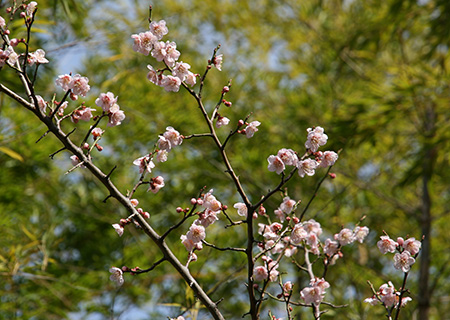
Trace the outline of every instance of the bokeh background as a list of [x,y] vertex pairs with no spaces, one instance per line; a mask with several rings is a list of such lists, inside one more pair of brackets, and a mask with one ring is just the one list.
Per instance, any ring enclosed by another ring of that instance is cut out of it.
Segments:
[[[332,170],[338,178],[324,182],[306,217],[318,220],[330,236],[344,226],[352,226],[362,218],[371,231],[366,243],[344,248],[344,256],[328,271],[330,286],[325,299],[337,305],[348,304],[347,308],[329,310],[322,319],[382,319],[384,315],[382,306],[372,307],[362,301],[372,295],[367,280],[377,288],[390,279],[398,289],[403,274],[393,268],[392,256],[382,256],[375,244],[384,231],[392,237],[425,237],[419,259],[413,267],[408,283],[413,300],[402,312],[401,319],[450,319],[450,218],[450,169],[450,78],[449,74],[450,2],[443,0],[306,0],[302,1],[154,0],[152,19],[165,19],[170,32],[164,39],[176,41],[182,61],[190,63],[194,72],[201,73],[218,43],[224,56],[223,71],[212,70],[207,77],[204,93],[206,107],[213,108],[223,86],[232,78],[232,91],[226,96],[234,105],[220,112],[234,123],[252,113],[251,120],[261,121],[260,129],[250,141],[241,135],[230,142],[228,155],[253,202],[278,183],[279,176],[267,171],[267,157],[285,146],[303,152],[307,128],[321,125],[329,137],[325,150],[341,150],[339,160]],[[0,96],[0,319],[163,319],[183,313],[192,319],[210,319],[187,286],[167,263],[148,274],[134,277],[126,275],[125,284],[118,290],[108,278],[110,266],[148,267],[162,256],[145,235],[129,227],[120,239],[111,226],[127,214],[113,199],[103,203],[107,191],[83,169],[64,175],[71,168],[69,154],[62,152],[52,160],[47,156],[61,147],[51,135],[36,143],[45,130],[44,125],[2,93]],[[85,102],[92,107],[99,93],[110,91],[119,96],[118,102],[128,118],[120,126],[108,130],[101,141],[104,149],[93,161],[106,172],[117,165],[112,178],[122,192],[130,191],[140,176],[132,161],[148,152],[168,125],[186,135],[208,131],[193,100],[187,92],[168,93],[146,80],[146,65],[157,61],[133,51],[131,35],[148,29],[148,1],[103,1],[43,0],[39,2],[31,49],[44,48],[51,63],[40,67],[35,90],[48,101],[56,91],[57,101],[63,94],[53,83],[58,74],[73,72],[89,77],[92,89]],[[166,187],[155,196],[140,188],[136,194],[142,208],[151,213],[151,223],[160,234],[180,218],[175,208],[188,206],[204,185],[229,207],[239,200],[210,139],[189,139],[171,153],[168,161],[154,170],[166,178]],[[219,305],[227,319],[239,319],[246,312],[245,261],[240,253],[224,253],[205,248],[190,269],[214,300],[225,298]],[[222,246],[245,246],[246,228],[224,228],[224,218],[207,229],[207,241]],[[307,203],[324,171],[313,177],[289,181],[287,193],[293,198]],[[188,222],[166,239],[179,258],[184,261],[188,255],[178,239],[190,227]],[[283,278],[297,281],[294,298],[309,281],[307,275],[285,265]],[[1,82],[21,93],[22,89],[13,71],[3,68],[0,72]],[[24,37],[26,32],[19,18],[8,24],[13,36]],[[268,302],[261,318],[267,318],[268,309],[283,318],[283,306]],[[267,202],[266,209],[271,215],[283,199],[281,193]],[[90,124],[79,122],[73,140],[81,140]],[[310,309],[296,308],[296,319],[311,319]],[[0,1],[1,17],[12,1]],[[224,138],[229,130],[223,128],[218,132]],[[64,127],[68,132],[74,124],[66,123]]]

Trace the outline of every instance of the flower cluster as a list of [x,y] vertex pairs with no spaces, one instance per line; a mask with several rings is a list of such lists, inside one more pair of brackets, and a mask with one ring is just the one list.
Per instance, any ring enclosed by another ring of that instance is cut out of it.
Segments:
[[321,279],[317,278],[313,279],[311,279],[309,287],[306,287],[300,291],[300,298],[304,300],[306,304],[311,305],[319,306],[320,304],[323,300],[325,294],[325,290],[330,287],[330,284],[322,278]]
[[279,263],[271,258],[267,256],[262,256],[262,260],[264,261],[264,266],[255,266],[253,272],[253,279],[256,281],[263,281],[268,280],[272,282],[276,281],[279,274],[278,267],[279,267]]
[[162,71],[156,70],[150,65],[146,66],[149,70],[147,77],[150,82],[162,87],[167,91],[178,92],[182,82],[184,82],[193,87],[196,83],[196,75],[189,70],[191,66],[187,63],[181,61],[177,62],[180,56],[180,52],[176,49],[177,47],[175,42],[167,41],[160,41],[168,32],[165,21],[163,20],[157,22],[150,22],[149,31],[139,33],[131,36],[134,41],[133,46],[133,50],[147,56],[150,54],[159,62],[163,61],[167,67],[172,68],[171,73],[173,74],[165,76]]
[[412,237],[405,240],[401,237],[397,238],[397,241],[391,240],[389,236],[380,236],[381,240],[377,241],[377,245],[381,253],[385,254],[388,252],[393,253],[397,251],[394,256],[394,267],[397,269],[401,269],[404,273],[409,272],[410,268],[415,262],[415,258],[418,254],[420,250],[421,246],[421,242]]
[[278,151],[277,155],[270,155],[267,160],[268,162],[268,170],[280,174],[286,169],[286,166],[293,166],[297,168],[299,176],[303,178],[306,175],[311,176],[315,174],[316,167],[328,167],[334,165],[338,158],[338,154],[333,151],[326,151],[324,152],[318,151],[318,148],[326,143],[328,138],[321,127],[307,128],[308,135],[305,145],[309,152],[314,158],[299,159],[297,154],[294,150],[283,148]]
[[213,194],[213,190],[212,189],[204,195],[202,199],[192,199],[190,203],[201,205],[204,209],[202,212],[198,213],[198,219],[194,221],[186,235],[182,235],[180,238],[182,243],[190,254],[190,260],[194,262],[197,258],[193,250],[201,250],[203,247],[202,242],[205,238],[206,234],[204,229],[218,220],[217,216],[223,208],[222,204],[216,198]]
[[[374,305],[381,303],[386,307],[393,307],[398,308],[401,292],[396,290],[393,284],[389,280],[389,282],[384,284],[380,286],[379,290],[371,297],[365,299],[364,302]],[[409,297],[402,297],[400,306],[403,307],[410,301],[413,299]]]

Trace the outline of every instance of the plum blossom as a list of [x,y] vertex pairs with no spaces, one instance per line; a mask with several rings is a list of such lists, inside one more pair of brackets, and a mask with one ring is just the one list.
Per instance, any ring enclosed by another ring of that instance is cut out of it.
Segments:
[[92,112],[97,110],[84,106],[81,107],[81,108],[74,111],[72,115],[71,119],[74,123],[78,123],[79,120],[88,121],[93,117]]
[[212,195],[213,189],[212,189],[204,195],[203,200],[202,206],[206,208],[216,212],[221,210],[222,206],[222,204],[218,201],[214,195]]
[[107,126],[112,127],[116,126],[121,124],[121,123],[126,117],[123,110],[120,110],[120,109],[119,105],[115,103],[110,107],[108,116],[109,120],[109,121],[107,124]]
[[308,134],[307,136],[307,140],[305,144],[305,147],[313,152],[315,152],[318,150],[319,146],[326,144],[328,137],[324,132],[323,128],[319,126],[316,127],[307,129]]
[[161,21],[157,22],[152,21],[150,24],[149,29],[150,27],[150,32],[158,39],[156,40],[161,40],[163,36],[167,34],[168,32],[168,28],[167,28],[165,20],[159,20]]
[[59,75],[55,82],[56,85],[61,87],[62,89],[66,91],[70,89],[70,84],[72,81],[72,76],[68,74],[63,74],[65,75]]
[[192,224],[189,230],[186,235],[187,238],[195,243],[200,242],[205,239],[206,235],[205,231],[205,227],[201,226],[203,225],[193,224]]
[[363,243],[364,240],[369,233],[369,228],[365,226],[363,227],[357,226],[354,231],[354,235],[355,239],[356,240],[360,243]]
[[60,104],[59,108],[58,109],[58,113],[57,113],[60,117],[64,116],[64,111],[67,107],[68,106],[68,102],[66,100],[64,103]]
[[178,92],[181,84],[181,82],[180,78],[169,75],[167,76],[163,76],[162,80],[161,81],[161,86],[168,92]]
[[391,253],[395,252],[396,248],[398,245],[398,243],[393,240],[388,237],[390,236],[380,236],[381,240],[378,241],[377,244],[378,247],[381,252],[381,253],[386,254],[387,252],[391,252]]
[[5,28],[6,27],[6,23],[3,17],[0,16],[0,28]]
[[[72,165],[75,166],[79,166],[81,162],[79,158],[75,155],[73,155],[70,157]],[[85,166],[83,165],[80,166],[81,168],[85,168]]]
[[247,217],[248,212],[247,210],[247,206],[243,203],[239,203],[241,202],[234,204],[234,206],[232,207],[236,208],[239,216]]
[[[163,136],[166,140],[170,142],[170,145],[169,150],[174,146],[178,146],[182,144],[183,140],[183,136],[176,130],[173,127],[169,126],[165,128],[167,129],[166,130],[163,135]],[[163,149],[165,148],[160,148]]]
[[269,279],[271,282],[275,282],[279,274],[279,271],[276,269],[280,266],[279,265],[277,261],[270,261],[268,264],[268,268],[267,268],[269,272]]
[[409,251],[404,251],[401,253],[396,253],[394,256],[394,267],[397,269],[401,269],[404,273],[409,272],[409,271],[411,267],[415,262],[415,260],[411,255]]
[[261,123],[259,121],[251,121],[253,122],[249,123],[245,129],[245,133],[247,138],[249,138],[253,137],[254,133],[256,133],[258,130],[257,126],[258,127]]
[[114,94],[110,92],[106,92],[108,93],[101,93],[99,97],[95,100],[95,104],[103,109],[104,112],[109,112],[110,108],[115,104],[117,103],[117,97],[114,97]]
[[304,300],[306,304],[310,305],[311,304],[318,306],[323,300],[325,294],[325,290],[330,287],[329,283],[322,278],[320,279],[315,278],[317,279],[312,279],[310,283],[310,287],[307,287],[303,289],[300,293],[300,297]]
[[334,238],[338,241],[341,246],[343,246],[354,242],[355,238],[353,234],[353,231],[347,228],[343,228],[339,233],[340,234],[335,234]]
[[168,157],[168,153],[167,150],[165,150],[161,149],[163,150],[159,150],[157,151],[156,160],[159,162],[163,162],[167,161]]
[[119,236],[120,238],[123,235],[124,231],[124,227],[120,224],[113,224],[112,226],[115,230]]
[[303,228],[309,233],[313,233],[319,236],[322,234],[322,229],[320,225],[321,224],[317,222],[313,219],[311,219],[303,223]]
[[195,74],[191,72],[189,72],[185,80],[185,83],[191,86],[192,88],[196,83],[196,79],[198,75],[199,74]]
[[19,56],[14,50],[12,46],[8,46],[4,53],[5,53],[8,58],[8,62],[12,65],[16,64],[19,58]]
[[95,139],[96,138],[101,137],[105,131],[100,128],[97,127],[95,128],[91,131],[91,133]]
[[283,291],[288,293],[288,292],[292,291],[293,286],[291,281],[288,281],[284,283],[283,286]]
[[311,176],[315,174],[315,169],[316,169],[318,165],[317,161],[313,160],[308,158],[302,161],[299,161],[297,164],[298,172],[299,176],[303,178],[306,175]]
[[150,31],[146,31],[148,32],[143,32],[138,34],[134,34],[131,36],[134,41],[133,46],[133,50],[148,56],[152,49],[153,49],[155,42],[156,44],[159,39]]
[[284,197],[279,209],[283,211],[284,213],[289,214],[291,213],[293,209],[296,204],[296,201],[291,199],[290,197]]
[[164,179],[162,176],[158,176],[155,178],[153,178],[149,186],[149,189],[146,191],[150,191],[155,194],[162,188],[165,186]]
[[195,221],[196,223],[201,225],[206,228],[210,225],[214,223],[218,220],[217,213],[218,215],[218,211],[213,211],[210,209],[205,209],[203,212],[199,213],[199,218]]
[[262,281],[268,278],[269,276],[269,274],[267,268],[264,266],[256,266],[253,271],[253,279],[256,281]]
[[283,148],[279,150],[277,154],[277,157],[279,157],[285,165],[290,165],[294,166],[297,164],[298,160],[298,158],[295,152],[291,149],[290,149]]
[[120,286],[124,284],[123,272],[120,268],[114,267],[113,267],[109,269],[110,274],[111,272],[110,280],[114,282],[118,285]]
[[336,152],[332,151],[327,151],[323,152],[321,159],[320,157],[320,162],[319,167],[328,167],[334,165],[338,158],[338,154]]
[[[161,55],[159,56],[164,55],[163,59],[164,61],[169,67],[173,67],[178,59],[180,55],[180,53],[176,48],[176,43],[167,41],[165,44],[164,49],[160,51]],[[156,59],[160,62],[161,60]]]
[[216,122],[216,127],[219,128],[223,126],[224,126],[228,125],[230,121],[231,120],[226,117],[220,116],[219,116]]
[[330,256],[332,256],[337,253],[339,246],[338,242],[327,238],[325,241],[324,248],[324,253]]
[[191,66],[189,64],[182,62],[177,62],[175,65],[175,66],[172,71],[173,76],[178,77],[181,81],[185,81],[190,71],[189,70]]
[[395,287],[393,285],[391,281],[387,282],[389,283],[381,285],[378,292],[380,297],[381,302],[385,304],[387,307],[391,307],[396,302],[397,298]]
[[216,68],[220,71],[222,71],[222,66],[223,58],[223,54],[219,54],[221,55],[216,55],[213,60],[213,64],[215,68]]
[[180,238],[183,245],[185,246],[186,250],[190,252],[195,249],[200,250],[204,247],[203,246],[201,242],[195,242],[191,239],[187,238],[187,236],[186,235],[182,235]]
[[36,63],[37,64],[42,64],[49,63],[49,62],[45,57],[45,51],[41,49],[37,49],[34,53],[29,53],[28,63],[32,66],[33,65]]
[[293,245],[299,245],[302,241],[306,239],[308,235],[307,231],[303,228],[303,227],[301,223],[295,225],[291,233],[290,239]]
[[38,106],[41,111],[45,113],[46,109],[47,103],[42,97],[43,96],[37,95],[36,94],[36,99],[38,103]]
[[413,256],[417,254],[420,250],[421,246],[421,242],[412,237],[413,238],[409,238],[403,242],[402,247],[407,251]]
[[84,97],[85,97],[87,93],[90,89],[90,86],[88,85],[89,79],[78,74],[74,75],[76,76],[73,76],[69,84],[69,89],[72,89],[72,93],[75,95],[80,95]]
[[267,160],[269,164],[268,165],[268,169],[270,172],[274,172],[274,170],[277,174],[281,174],[285,169],[285,165],[281,158],[277,156],[271,155],[270,155]]
[[151,173],[151,168],[152,170],[155,166],[149,155],[147,155],[139,158],[133,161],[133,164],[139,167],[139,171],[141,174],[145,172],[143,171],[147,171],[149,173]]

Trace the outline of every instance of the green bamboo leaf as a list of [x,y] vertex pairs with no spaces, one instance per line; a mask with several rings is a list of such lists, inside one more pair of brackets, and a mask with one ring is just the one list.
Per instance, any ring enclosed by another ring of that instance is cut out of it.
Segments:
[[24,161],[23,157],[18,153],[14,151],[9,148],[5,147],[0,147],[0,152],[2,152],[6,154],[12,158],[18,160],[22,162]]

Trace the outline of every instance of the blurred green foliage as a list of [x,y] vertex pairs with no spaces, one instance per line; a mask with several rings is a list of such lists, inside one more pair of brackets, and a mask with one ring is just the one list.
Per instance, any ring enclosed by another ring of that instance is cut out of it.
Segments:
[[[307,127],[321,125],[329,136],[325,150],[343,150],[333,171],[338,177],[324,183],[306,216],[320,222],[330,235],[366,216],[364,222],[372,231],[365,244],[344,248],[344,256],[327,273],[331,287],[325,299],[336,305],[349,304],[348,308],[330,309],[322,318],[353,319],[380,319],[384,308],[369,306],[361,300],[372,295],[365,280],[370,280],[376,287],[390,280],[400,288],[402,273],[392,268],[391,258],[380,254],[375,244],[384,229],[391,237],[422,237],[424,224],[424,183],[431,196],[430,268],[430,319],[443,319],[450,313],[449,296],[450,257],[448,228],[450,124],[449,51],[450,9],[447,1],[387,0],[230,1],[169,0],[153,3],[153,20],[165,19],[170,30],[165,39],[176,41],[183,62],[188,62],[195,73],[202,73],[215,46],[220,43],[224,59],[223,71],[212,70],[208,75],[204,90],[205,104],[210,111],[219,98],[222,87],[232,78],[233,86],[227,97],[234,105],[219,112],[231,119],[231,127],[252,112],[251,120],[259,120],[263,125],[250,141],[241,135],[231,140],[228,149],[231,161],[253,202],[278,183],[280,177],[267,171],[267,157],[285,146],[303,153]],[[158,251],[140,231],[128,226],[123,237],[119,239],[110,225],[127,214],[112,200],[102,203],[108,193],[93,177],[79,169],[64,176],[70,165],[69,155],[63,152],[51,160],[47,156],[61,147],[51,135],[36,144],[45,127],[5,96],[0,94],[0,223],[3,231],[0,241],[0,313],[6,319],[110,318],[113,314],[122,319],[153,319],[176,315],[188,308],[194,316],[200,307],[182,280],[169,265],[164,263],[149,274],[126,278],[124,286],[118,291],[108,279],[111,265],[147,268],[161,257]],[[117,164],[112,179],[123,193],[132,189],[140,176],[131,162],[149,151],[168,125],[186,135],[208,131],[193,100],[187,92],[168,93],[146,81],[147,64],[157,65],[155,60],[132,51],[131,34],[147,30],[147,1],[40,1],[33,49],[51,47],[47,57],[53,62],[65,53],[64,45],[84,48],[85,57],[80,68],[72,71],[88,77],[93,91],[85,100],[92,107],[99,92],[113,91],[127,117],[120,127],[109,128],[100,143],[106,148],[93,159],[106,173]],[[139,206],[150,212],[152,224],[160,234],[181,218],[175,208],[190,206],[189,198],[196,197],[202,187],[213,188],[218,199],[230,207],[239,201],[211,140],[201,138],[187,140],[169,155],[169,161],[158,165],[154,173],[164,175],[167,185],[157,196],[138,189]],[[224,253],[205,248],[189,268],[215,301],[225,297],[219,306],[227,319],[239,319],[247,310],[243,253]],[[207,241],[222,246],[245,246],[245,227],[224,228],[227,222],[223,219],[207,229]],[[306,204],[324,170],[312,178],[296,178],[288,184],[289,196]],[[403,319],[418,319],[419,284],[419,262],[413,267],[408,285],[413,301],[402,312]],[[36,91],[49,101],[56,89],[58,99],[63,94],[54,87],[55,67],[50,64],[41,68]],[[166,239],[182,262],[188,256],[178,239],[189,228],[189,221]],[[294,297],[309,281],[307,275],[287,266],[283,279],[299,280]],[[0,81],[21,93],[20,85],[12,72],[3,68]],[[80,142],[90,124],[78,123],[72,140]],[[271,215],[283,198],[281,194],[267,202],[266,209]],[[283,318],[283,308],[269,301],[262,317],[270,310]],[[11,33],[25,32],[17,20],[10,25]],[[298,318],[309,318],[309,309],[297,308]],[[146,316],[134,312],[134,306],[146,311]],[[2,16],[9,1],[1,1]],[[197,319],[210,319],[200,310]],[[223,128],[218,131],[224,138],[229,129]],[[66,123],[64,128],[69,132],[74,124]],[[278,295],[279,289],[274,285],[270,292]]]

